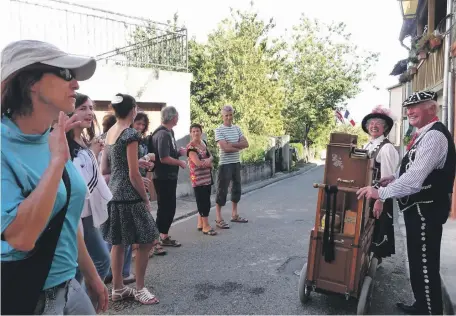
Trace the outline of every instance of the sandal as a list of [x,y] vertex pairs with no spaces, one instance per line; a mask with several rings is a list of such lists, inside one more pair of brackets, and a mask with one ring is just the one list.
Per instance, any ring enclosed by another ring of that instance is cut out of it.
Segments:
[[169,236],[164,239],[161,240],[160,243],[161,246],[176,247],[180,247],[181,245],[180,243],[175,240],[169,238],[171,237]]
[[213,236],[217,235],[217,231],[216,233],[212,228],[210,230],[205,232],[203,230],[203,234]]
[[197,227],[198,232],[199,231],[202,231],[203,228],[201,227]]
[[158,304],[159,302],[158,298],[154,295],[150,293],[148,289],[145,286],[142,290],[136,291],[135,296],[135,300],[143,304],[148,305]]
[[128,298],[132,298],[136,296],[135,291],[135,289],[125,286],[124,288],[116,290],[113,289],[112,292],[111,298],[113,302],[120,301]]
[[219,221],[215,220],[216,224],[216,226],[222,229],[229,229],[230,227],[223,219]]
[[248,220],[239,216],[240,215],[235,215],[237,216],[232,217],[231,222],[244,223],[248,223]]

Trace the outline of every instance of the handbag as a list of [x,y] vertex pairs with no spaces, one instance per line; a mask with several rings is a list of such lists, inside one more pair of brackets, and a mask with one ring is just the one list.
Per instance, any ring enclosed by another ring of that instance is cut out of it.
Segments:
[[[62,178],[65,185],[67,193],[67,198],[64,206],[49,222],[47,226],[37,241],[33,250],[30,251],[26,258],[14,261],[1,261],[1,314],[14,315],[29,315],[33,314],[35,310],[53,261],[56,247],[59,239],[69,203],[71,194],[71,185],[68,173],[64,168]],[[5,241],[3,233],[0,238]]]

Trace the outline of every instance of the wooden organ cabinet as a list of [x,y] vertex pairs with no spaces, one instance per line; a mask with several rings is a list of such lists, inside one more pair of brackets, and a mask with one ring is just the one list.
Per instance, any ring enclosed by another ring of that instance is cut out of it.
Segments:
[[310,234],[308,260],[301,272],[298,291],[301,302],[306,303],[311,291],[329,294],[344,294],[347,300],[351,297],[358,300],[358,314],[365,314],[369,304],[377,263],[375,258],[371,260],[370,255],[370,248],[374,225],[374,220],[371,214],[370,201],[365,199],[357,200],[356,191],[360,188],[372,185],[375,172],[373,160],[369,158],[367,151],[357,148],[357,136],[343,133],[333,133],[330,137],[330,142],[327,147],[326,161],[323,184],[313,184],[318,190],[315,225]]

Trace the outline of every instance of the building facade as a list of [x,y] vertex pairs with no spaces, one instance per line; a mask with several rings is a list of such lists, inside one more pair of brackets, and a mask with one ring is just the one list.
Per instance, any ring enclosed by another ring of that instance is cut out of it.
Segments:
[[[97,9],[60,0],[2,0],[2,11],[6,12],[3,22],[7,21],[8,31],[3,33],[0,44],[2,48],[11,41],[23,39],[33,39],[47,41],[70,53],[95,57],[97,61],[97,69],[95,75],[88,81],[80,82],[80,92],[89,95],[96,103],[96,115],[99,122],[108,111],[110,101],[116,93],[126,93],[135,97],[141,110],[146,112],[151,122],[149,132],[160,124],[160,111],[162,107],[171,105],[177,108],[180,115],[179,124],[176,128],[176,138],[181,139],[187,135],[190,124],[190,84],[193,76],[187,71],[187,28],[152,21],[145,19]],[[52,19],[46,19],[47,16],[52,16]]]
[[[439,106],[438,117],[449,129],[456,141],[455,117],[456,107],[455,102],[456,98],[455,77],[456,46],[455,42],[456,34],[455,24],[456,0],[398,0],[404,19],[399,38],[402,44],[409,52],[408,58],[401,61],[406,63],[407,67],[400,70],[400,82],[406,87],[404,98],[416,91],[429,90],[437,93]],[[413,132],[412,128],[407,127],[408,123],[404,112],[403,129],[404,135],[402,147],[404,146],[408,136]],[[453,193],[451,216],[456,219],[456,193]],[[404,39],[410,37],[410,46],[403,44]],[[456,192],[456,182],[453,191]]]

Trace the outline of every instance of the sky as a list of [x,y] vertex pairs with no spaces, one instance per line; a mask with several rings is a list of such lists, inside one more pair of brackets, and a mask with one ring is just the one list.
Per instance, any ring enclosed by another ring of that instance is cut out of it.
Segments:
[[[402,18],[399,5],[397,0],[276,0],[255,0],[254,5],[260,17],[268,21],[272,16],[277,24],[273,36],[285,35],[286,31],[299,22],[301,14],[327,22],[335,21],[345,22],[354,42],[362,49],[380,53],[380,59],[374,70],[377,76],[374,83],[362,86],[363,91],[355,98],[348,101],[348,109],[357,123],[378,104],[389,106],[389,95],[387,88],[398,83],[398,79],[388,75],[397,61],[407,57],[407,50],[400,45],[398,38],[402,23]],[[180,20],[187,28],[190,37],[195,37],[199,41],[205,41],[209,33],[216,28],[218,23],[230,15],[230,7],[236,9],[249,9],[251,0],[169,0],[165,1],[149,0],[68,0],[71,2],[129,15],[139,16],[160,22],[166,22],[177,12]],[[372,88],[377,86],[379,90]]]

